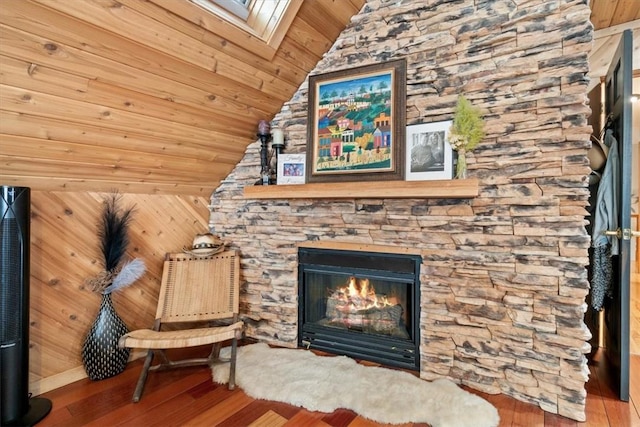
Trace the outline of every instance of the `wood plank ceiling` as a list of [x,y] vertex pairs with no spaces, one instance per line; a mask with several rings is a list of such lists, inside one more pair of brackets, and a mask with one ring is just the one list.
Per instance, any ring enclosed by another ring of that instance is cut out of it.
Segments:
[[241,159],[247,146],[256,140],[257,124],[261,119],[271,120],[297,89],[351,19],[361,8],[366,0],[341,0],[287,1],[300,8],[293,17],[286,17],[291,22],[277,46],[245,31],[239,31],[225,21],[186,0],[82,0],[82,8],[78,1],[42,0],[3,0],[0,9],[0,139],[4,149],[0,152],[0,181],[5,184],[29,186],[36,190],[107,191],[114,189],[132,193],[209,195]]
[[640,69],[640,0],[590,0],[590,7],[592,11],[591,18],[595,32],[593,49],[590,56],[590,72],[591,82],[589,88],[593,88],[607,72],[613,54],[620,38],[620,34],[626,29],[632,29],[634,38],[634,54],[633,67],[636,72]]
[[[265,43],[261,38],[233,26],[186,0],[83,0],[80,8],[77,1],[43,0],[3,0],[0,9],[0,159],[0,180],[3,184],[28,186],[41,191],[109,191],[115,189],[128,193],[209,195],[237,164],[249,144],[255,142],[258,120],[271,120],[329,48],[366,0],[289,0],[299,11],[287,17],[288,30],[277,38],[280,43]],[[591,77],[595,79],[606,72],[612,41],[620,29],[640,23],[640,0],[592,0],[593,21],[602,38],[596,39]]]

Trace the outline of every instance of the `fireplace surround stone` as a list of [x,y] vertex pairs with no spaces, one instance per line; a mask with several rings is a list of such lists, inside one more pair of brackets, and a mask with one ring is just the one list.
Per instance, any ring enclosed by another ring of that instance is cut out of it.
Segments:
[[[589,238],[583,225],[588,201],[587,176],[589,172],[587,153],[591,129],[587,124],[586,77],[592,34],[588,7],[584,2],[532,0],[525,2],[442,2],[406,1],[401,3],[371,0],[355,18],[312,73],[321,73],[398,58],[407,58],[407,125],[451,119],[458,92],[462,93],[485,112],[487,136],[468,158],[469,177],[480,180],[478,196],[466,199],[433,198],[393,199],[359,196],[354,182],[353,198],[256,200],[242,196],[244,187],[253,185],[259,172],[259,141],[249,147],[244,158],[212,194],[210,228],[241,251],[243,290],[241,301],[242,311],[249,319],[247,333],[252,337],[290,347],[297,346],[297,250],[301,244],[386,246],[417,251],[422,258],[420,273],[420,376],[426,380],[445,377],[485,392],[506,394],[579,421],[585,420],[588,341],[591,335],[584,323]],[[287,135],[286,153],[303,153],[306,148],[307,85],[303,85],[274,119]]]

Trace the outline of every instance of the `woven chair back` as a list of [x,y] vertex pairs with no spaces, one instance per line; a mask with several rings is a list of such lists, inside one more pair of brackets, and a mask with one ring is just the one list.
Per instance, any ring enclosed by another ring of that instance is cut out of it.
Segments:
[[164,263],[163,275],[156,316],[162,323],[179,322],[204,321],[231,318],[239,313],[239,256],[236,250],[229,250],[211,256],[201,257],[183,253],[167,253]]

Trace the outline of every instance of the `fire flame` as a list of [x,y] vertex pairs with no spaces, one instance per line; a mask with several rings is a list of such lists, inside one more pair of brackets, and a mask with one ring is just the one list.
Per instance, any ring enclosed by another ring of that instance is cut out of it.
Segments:
[[395,303],[389,300],[386,295],[377,295],[373,285],[370,284],[369,279],[358,279],[352,276],[344,287],[338,288],[333,292],[332,297],[339,300],[353,312],[394,305]]

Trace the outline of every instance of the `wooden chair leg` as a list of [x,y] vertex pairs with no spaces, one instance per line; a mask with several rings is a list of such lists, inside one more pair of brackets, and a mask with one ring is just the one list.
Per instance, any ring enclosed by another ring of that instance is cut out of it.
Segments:
[[232,340],[232,344],[230,360],[230,369],[228,387],[229,390],[233,390],[235,387],[235,375],[236,365],[237,343],[237,339],[235,336]]
[[212,349],[210,354],[209,357],[210,362],[218,361],[220,357],[219,358],[221,347],[222,347],[222,343],[218,342],[220,343],[215,343],[212,345]]
[[153,350],[148,350],[148,352],[140,375],[133,395],[133,402],[136,403],[140,400],[144,387],[147,377],[154,355]]

